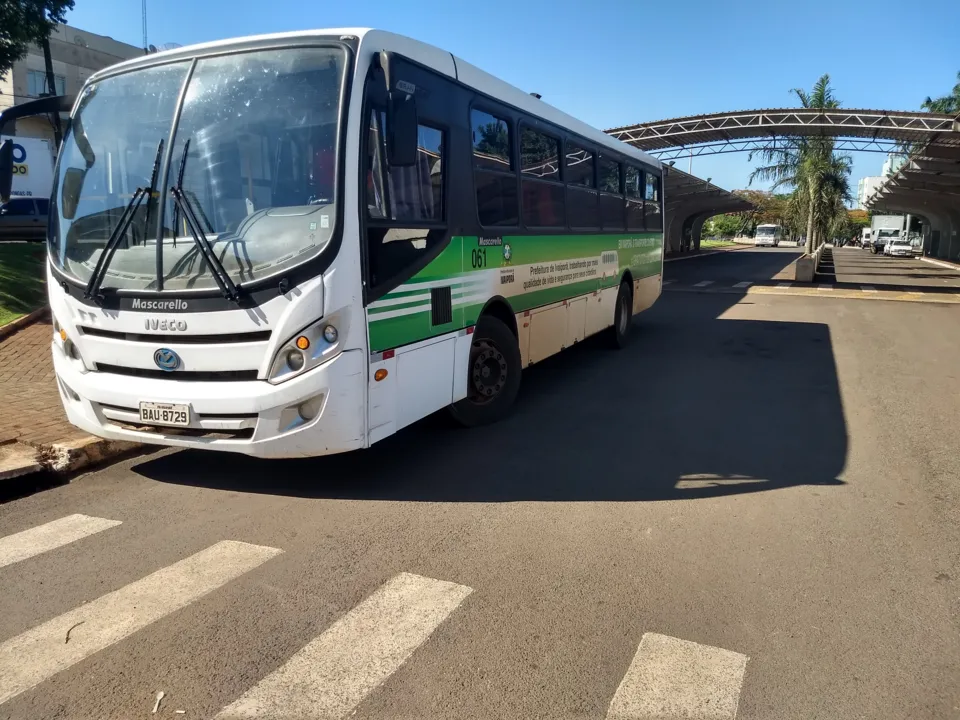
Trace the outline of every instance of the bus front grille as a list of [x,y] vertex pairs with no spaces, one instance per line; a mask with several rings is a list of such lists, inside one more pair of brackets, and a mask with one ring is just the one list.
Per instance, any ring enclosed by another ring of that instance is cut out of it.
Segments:
[[135,368],[102,363],[95,363],[95,369],[99,372],[134,377],[170,380],[220,382],[252,381],[257,379],[258,372],[256,369],[248,370],[200,371],[179,370],[170,372],[157,369]]
[[175,343],[180,344],[233,344],[259,342],[267,342],[271,336],[271,330],[216,335],[218,334],[193,335],[183,334],[154,334],[122,332],[87,326],[79,326],[79,330],[83,335],[134,342],[161,344]]

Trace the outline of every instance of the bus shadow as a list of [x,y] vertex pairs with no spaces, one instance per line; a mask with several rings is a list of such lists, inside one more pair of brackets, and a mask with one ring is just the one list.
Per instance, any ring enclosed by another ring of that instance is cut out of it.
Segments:
[[719,318],[724,311],[743,296],[675,294],[665,296],[636,322],[634,343],[624,352],[608,351],[598,337],[527,370],[514,415],[501,423],[467,431],[453,426],[442,413],[431,416],[365,451],[323,458],[263,462],[239,456],[188,451],[166,454],[136,465],[134,471],[158,481],[247,492],[317,498],[439,502],[591,501],[651,501],[707,498],[806,485],[839,486],[847,449],[847,437],[829,328],[825,324]]

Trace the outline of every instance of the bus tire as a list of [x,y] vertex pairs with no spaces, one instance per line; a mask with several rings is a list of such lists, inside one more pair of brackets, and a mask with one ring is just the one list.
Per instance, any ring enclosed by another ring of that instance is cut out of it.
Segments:
[[629,284],[625,281],[620,285],[616,301],[615,309],[614,322],[609,334],[612,346],[616,349],[622,349],[626,347],[629,341],[629,335],[632,319],[632,295]]
[[517,339],[505,323],[493,316],[483,315],[475,327],[468,366],[467,397],[451,405],[450,412],[457,422],[467,427],[474,427],[498,421],[508,415],[519,391],[522,369],[520,352]]

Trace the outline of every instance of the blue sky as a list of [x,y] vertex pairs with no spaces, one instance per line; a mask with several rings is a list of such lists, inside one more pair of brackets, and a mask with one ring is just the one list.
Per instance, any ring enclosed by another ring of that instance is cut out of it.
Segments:
[[[960,3],[955,0],[923,0],[921,18],[906,4],[892,0],[806,0],[792,4],[763,0],[696,0],[660,2],[637,0],[357,0],[345,2],[295,2],[285,0],[148,0],[148,42],[186,44],[245,35],[321,27],[372,26],[412,36],[447,50],[601,129],[693,114],[796,105],[789,88],[810,86],[827,71],[845,108],[916,109],[926,96],[944,94],[953,86],[960,63]],[[142,37],[140,3],[136,0],[76,0],[76,9],[68,15],[67,23],[138,46]],[[693,173],[731,189],[746,187],[752,167],[744,153],[693,159]],[[852,185],[860,176],[879,174],[884,155],[857,153]],[[676,164],[687,170],[686,158]]]

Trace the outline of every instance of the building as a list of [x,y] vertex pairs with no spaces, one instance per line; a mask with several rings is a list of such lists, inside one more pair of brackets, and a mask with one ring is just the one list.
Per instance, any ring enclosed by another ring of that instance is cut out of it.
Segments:
[[861,210],[866,210],[865,202],[870,196],[876,192],[878,188],[886,178],[882,176],[868,176],[860,179],[858,184],[857,203],[857,208]]
[[882,172],[882,176],[885,178],[897,172],[907,160],[907,156],[902,154],[889,153],[883,165]]
[[[49,41],[57,95],[78,93],[88,77],[97,71],[125,60],[145,54],[143,49],[66,25],[58,25],[50,35]],[[16,63],[10,72],[0,79],[0,110],[29,101],[47,93],[47,86],[43,50],[38,46],[31,46],[26,57]],[[17,121],[15,135],[54,141],[53,125],[46,117],[31,117]]]

